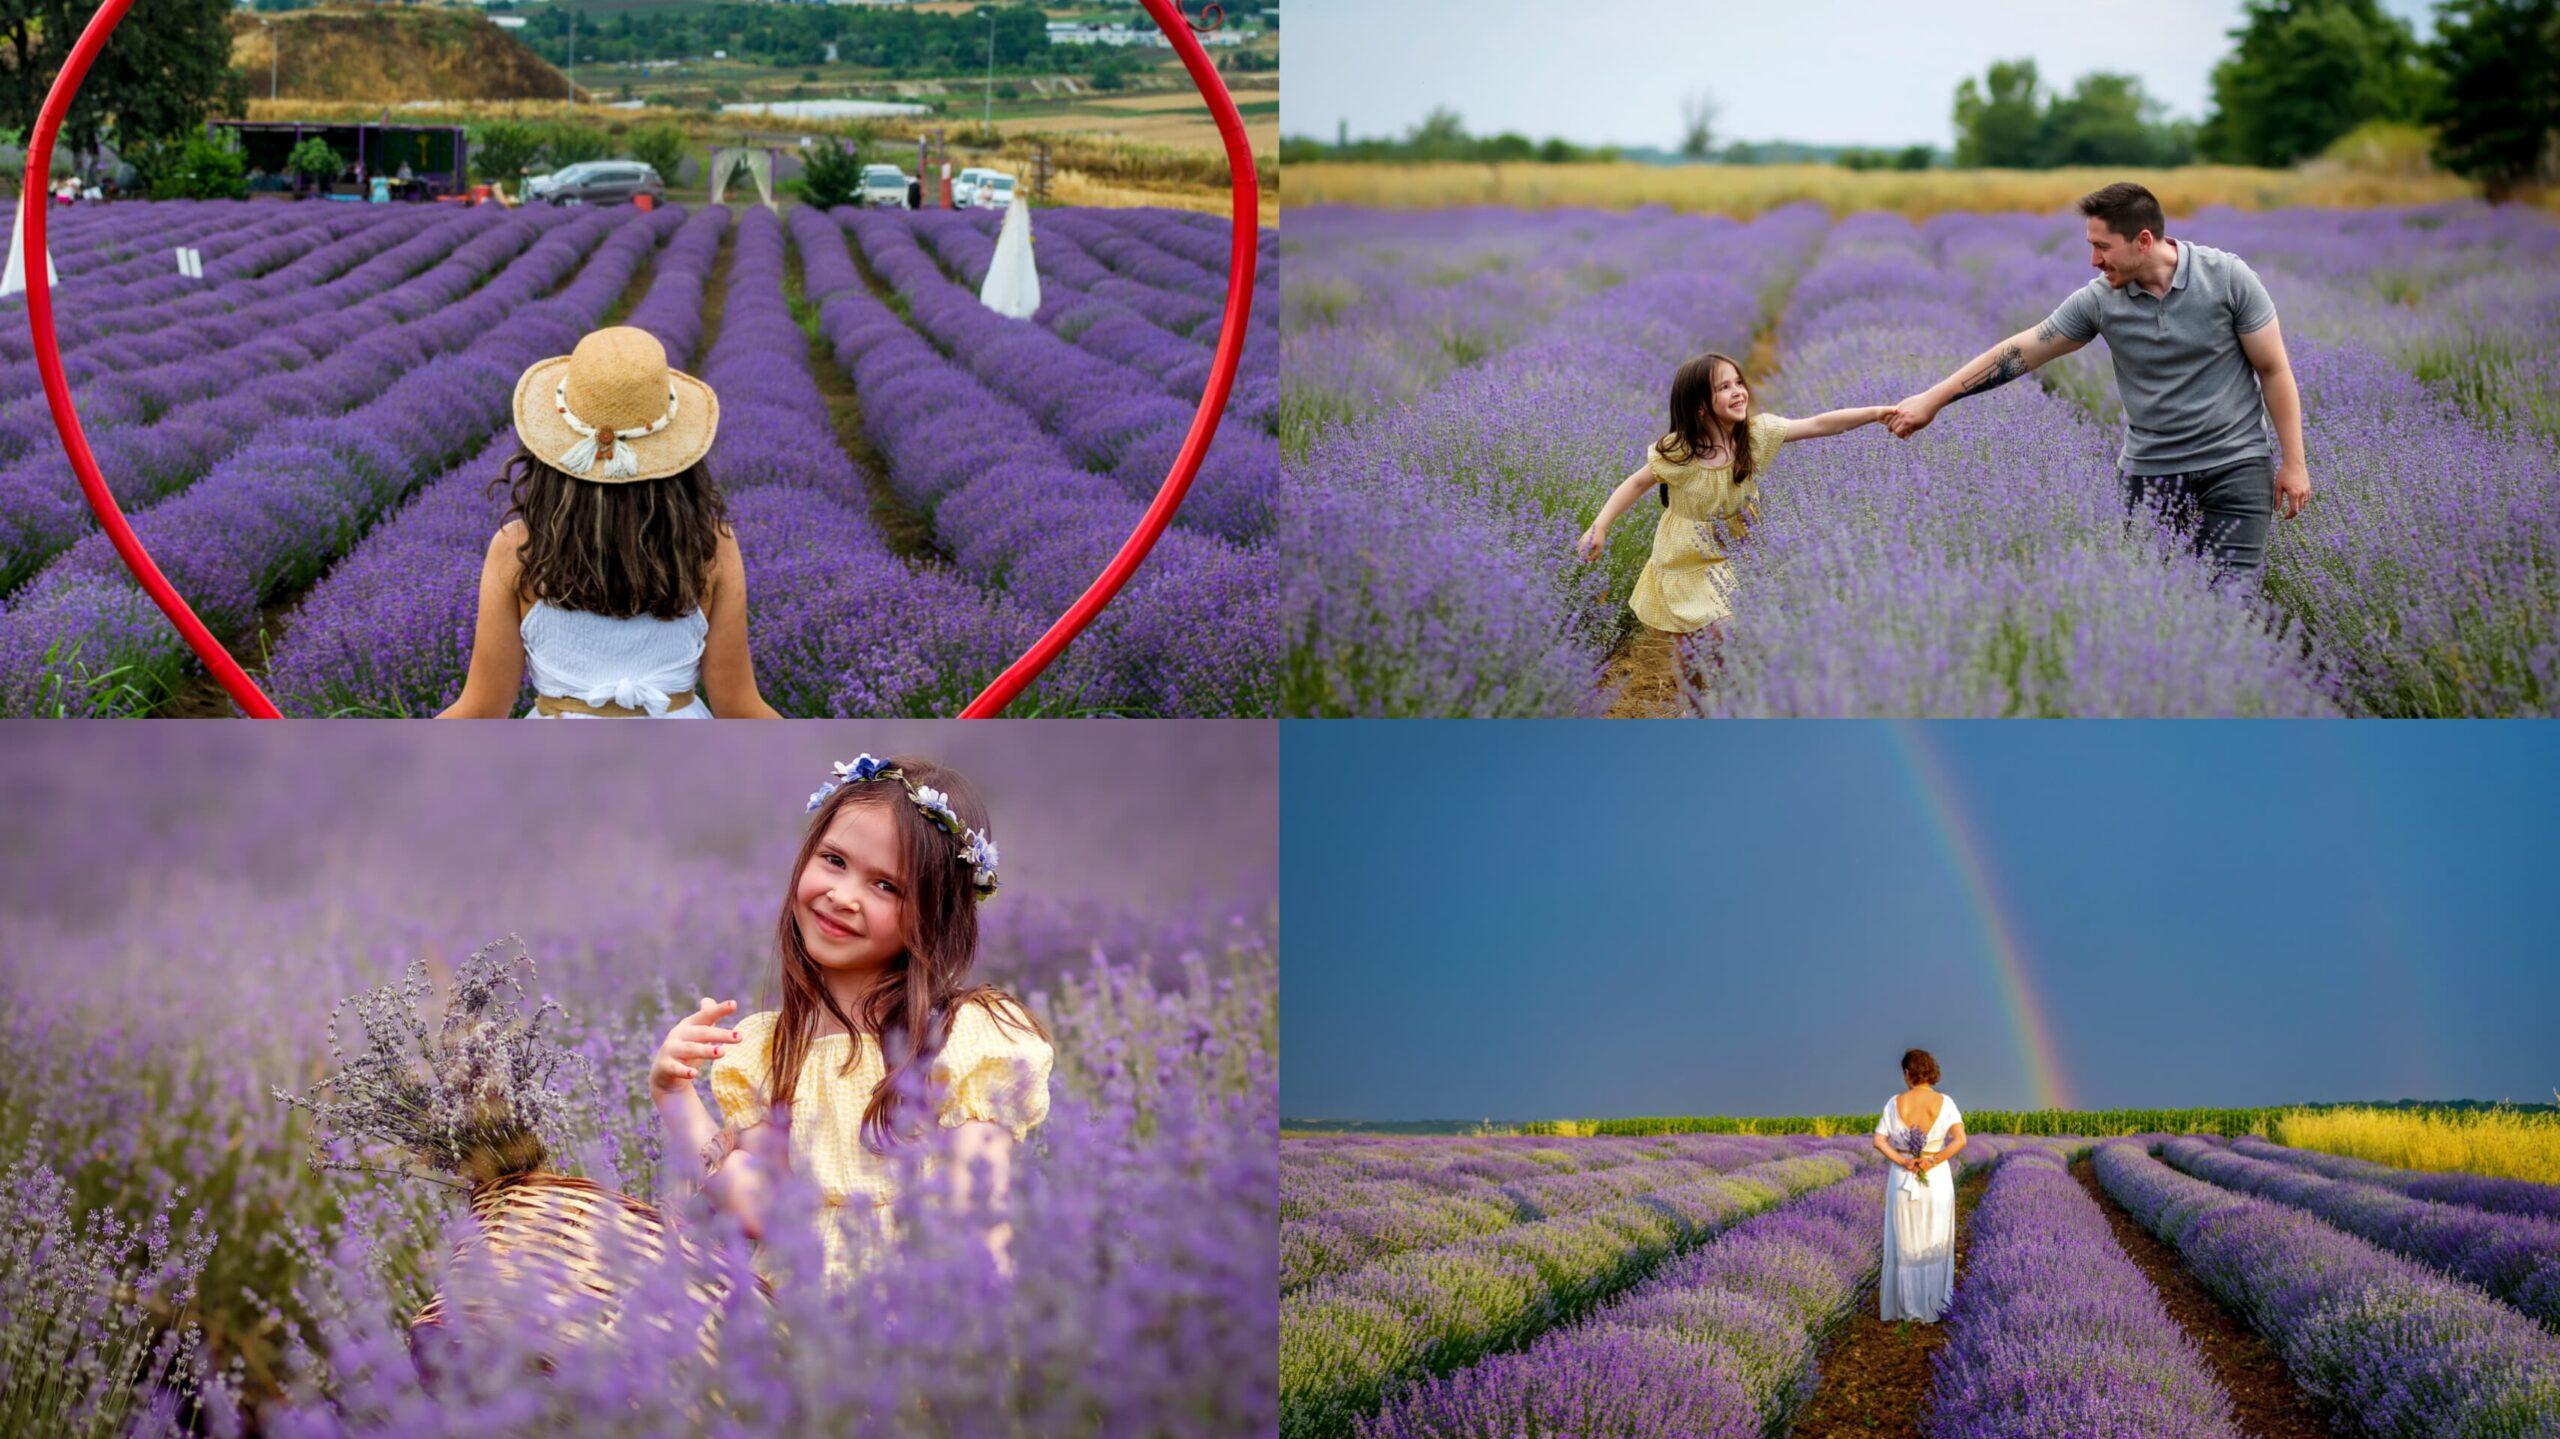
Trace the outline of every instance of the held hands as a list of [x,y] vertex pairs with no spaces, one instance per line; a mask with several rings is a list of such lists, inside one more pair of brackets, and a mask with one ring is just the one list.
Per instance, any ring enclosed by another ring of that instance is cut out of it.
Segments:
[[1924,393],[1913,395],[1886,409],[1883,418],[1883,423],[1896,438],[1907,438],[1929,424],[1940,407],[1929,401]]
[[718,1024],[737,1008],[737,1001],[716,1001],[704,996],[695,1012],[671,1028],[654,1056],[649,1079],[652,1100],[690,1086],[698,1076],[697,1062],[718,1058],[729,1045],[741,1039],[738,1032]]

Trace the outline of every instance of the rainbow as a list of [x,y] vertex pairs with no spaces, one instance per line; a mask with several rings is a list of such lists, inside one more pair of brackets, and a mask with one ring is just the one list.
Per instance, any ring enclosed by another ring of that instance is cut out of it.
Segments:
[[1944,762],[1922,724],[1895,722],[1885,726],[1892,746],[1952,868],[1965,886],[1992,963],[1994,980],[2018,1043],[2034,1104],[2040,1108],[2074,1108],[2072,1093],[2058,1057],[2049,1020],[2003,904],[1987,853]]

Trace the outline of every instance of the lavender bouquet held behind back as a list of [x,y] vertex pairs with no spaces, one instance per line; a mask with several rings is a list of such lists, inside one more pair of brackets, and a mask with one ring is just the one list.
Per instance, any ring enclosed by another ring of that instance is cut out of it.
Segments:
[[[455,970],[440,1024],[422,1018],[433,991],[422,961],[413,961],[399,982],[343,1000],[331,1017],[331,1055],[338,1067],[305,1097],[274,1090],[275,1097],[315,1116],[313,1168],[403,1175],[467,1190],[477,1229],[459,1245],[445,1283],[412,1323],[413,1350],[427,1368],[426,1344],[454,1313],[474,1321],[502,1317],[512,1330],[570,1342],[611,1333],[621,1319],[623,1291],[635,1271],[625,1258],[653,1268],[665,1261],[670,1228],[650,1205],[582,1179],[541,1169],[551,1150],[543,1136],[567,1133],[573,1094],[595,1077],[584,1060],[542,1033],[560,1007],[548,999],[525,1015],[523,977],[534,968],[519,939],[511,937],[476,951]],[[401,1167],[322,1157],[321,1150],[336,1138],[394,1150],[412,1163]],[[704,1344],[728,1282],[703,1270],[685,1286],[705,1305]],[[363,1035],[352,1056],[341,1043],[339,1016],[351,1009]],[[697,1271],[703,1258],[681,1235],[673,1235],[681,1260]]]

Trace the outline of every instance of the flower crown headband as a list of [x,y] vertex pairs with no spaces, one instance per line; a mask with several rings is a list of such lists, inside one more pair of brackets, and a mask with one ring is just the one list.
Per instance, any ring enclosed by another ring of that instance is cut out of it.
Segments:
[[979,829],[965,827],[945,794],[933,788],[910,783],[905,773],[894,764],[863,753],[850,763],[838,762],[833,765],[834,777],[811,794],[805,812],[815,812],[841,785],[884,779],[896,780],[927,819],[953,839],[959,847],[955,858],[971,867],[973,888],[982,901],[997,893],[999,853],[996,843]]

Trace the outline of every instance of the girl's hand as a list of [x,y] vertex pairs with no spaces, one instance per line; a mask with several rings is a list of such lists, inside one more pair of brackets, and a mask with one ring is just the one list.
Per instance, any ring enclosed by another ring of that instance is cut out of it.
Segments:
[[652,1099],[690,1086],[699,1077],[697,1062],[716,1058],[741,1037],[738,1032],[718,1024],[737,1008],[737,1001],[716,1001],[704,996],[695,1012],[671,1028],[655,1054],[649,1078]]
[[1595,522],[1591,527],[1586,529],[1576,540],[1576,549],[1579,559],[1587,564],[1597,557],[1606,544],[1606,531]]

